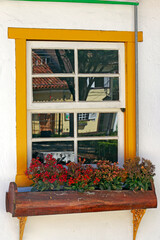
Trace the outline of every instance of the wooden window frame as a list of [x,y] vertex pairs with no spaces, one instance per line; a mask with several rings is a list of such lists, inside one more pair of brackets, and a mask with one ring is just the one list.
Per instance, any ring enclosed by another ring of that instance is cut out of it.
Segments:
[[[28,41],[27,44],[27,119],[27,136],[28,142],[27,153],[28,151],[27,158],[28,159],[27,163],[29,167],[32,157],[32,143],[51,142],[72,141],[74,145],[74,161],[77,162],[78,158],[78,143],[82,141],[113,140],[117,141],[118,158],[117,160],[121,166],[123,166],[124,160],[124,113],[120,109],[125,107],[125,62],[124,45],[123,43],[93,42],[80,42],[76,41],[72,42],[68,41]],[[49,77],[70,77],[74,78],[75,96],[75,101],[59,102],[33,102],[32,77]],[[51,138],[36,138],[32,137],[32,114],[37,113],[65,113],[69,112],[74,114],[74,135],[66,138],[61,137]],[[74,73],[32,73],[32,49],[70,49],[74,51]],[[81,101],[79,100],[78,91],[79,77],[91,77],[96,75],[96,77],[101,76],[101,77],[108,76],[111,78],[118,77],[119,87],[119,99],[115,101]],[[109,136],[78,136],[77,127],[77,113],[85,113],[85,112],[89,113],[93,112],[98,113],[116,113],[118,120],[118,134],[115,136],[107,135]],[[79,73],[78,70],[78,51],[86,49],[99,50],[116,50],[118,55],[118,73]]]
[[[15,39],[16,68],[16,129],[17,151],[17,169],[16,182],[18,186],[26,186],[30,185],[30,181],[28,179],[25,175],[25,173],[27,166],[27,83],[26,48],[26,41],[40,40],[43,41],[67,41],[110,42],[120,42],[124,43],[125,47],[125,107],[126,105],[124,116],[124,159],[130,158],[136,156],[136,117],[135,94],[135,32],[117,31],[105,31],[75,30],[53,29],[8,28],[8,37],[11,39]],[[143,41],[143,36],[142,32],[138,32],[138,40],[139,42]]]

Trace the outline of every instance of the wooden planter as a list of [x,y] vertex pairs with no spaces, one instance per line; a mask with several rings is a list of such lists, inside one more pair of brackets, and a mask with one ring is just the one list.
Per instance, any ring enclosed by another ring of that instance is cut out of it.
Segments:
[[13,217],[20,217],[21,225],[23,225],[22,222],[26,219],[23,217],[32,216],[43,215],[62,214],[73,213],[96,212],[104,211],[127,210],[132,210],[133,215],[134,229],[134,240],[138,229],[137,225],[139,225],[140,221],[144,214],[146,208],[157,208],[157,200],[154,185],[152,185],[152,190],[146,191],[145,192],[139,191],[135,192],[127,190],[119,191],[113,191],[99,190],[88,192],[81,193],[74,191],[59,191],[37,192],[18,192],[16,184],[12,182],[9,187],[9,192],[6,193],[6,211],[11,213]]

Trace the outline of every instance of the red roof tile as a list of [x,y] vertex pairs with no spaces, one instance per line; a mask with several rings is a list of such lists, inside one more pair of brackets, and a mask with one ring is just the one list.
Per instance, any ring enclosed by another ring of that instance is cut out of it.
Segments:
[[33,89],[68,89],[68,85],[66,81],[64,80],[58,79],[60,78],[50,77],[35,77],[37,78],[33,78],[32,82],[33,86]]

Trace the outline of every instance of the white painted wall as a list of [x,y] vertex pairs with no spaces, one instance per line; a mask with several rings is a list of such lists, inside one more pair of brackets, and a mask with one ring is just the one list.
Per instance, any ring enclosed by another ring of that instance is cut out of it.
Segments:
[[[18,220],[11,217],[11,214],[5,212],[5,193],[8,189],[9,182],[14,181],[16,173],[16,132],[15,109],[15,41],[7,38],[7,27],[49,28],[77,29],[110,30],[121,30],[128,31],[133,30],[133,6],[84,4],[28,2],[0,1],[0,131],[1,135],[0,140],[0,150],[1,154],[0,167],[0,240],[18,240]],[[144,42],[139,44],[139,81],[140,95],[139,99],[140,107],[140,156],[151,159],[156,166],[156,171],[157,175],[155,179],[157,195],[160,196],[159,186],[160,174],[159,148],[160,116],[159,106],[160,98],[160,82],[159,78],[160,72],[160,46],[159,42],[160,36],[160,25],[159,21],[160,11],[160,0],[142,0],[139,7],[139,28],[144,31]],[[132,240],[132,214],[128,211],[110,212],[79,214],[50,216],[34,217],[29,217],[25,227],[24,240],[39,240],[43,239],[47,240],[52,239],[60,240],[64,239],[69,240],[101,240],[105,239],[112,240]],[[148,210],[142,221],[138,234],[137,239],[146,240],[160,240],[160,230],[159,225],[160,219],[159,208],[154,210]]]

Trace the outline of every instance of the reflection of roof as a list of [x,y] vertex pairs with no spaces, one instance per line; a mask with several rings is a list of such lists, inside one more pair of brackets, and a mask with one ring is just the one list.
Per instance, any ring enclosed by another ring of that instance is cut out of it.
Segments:
[[33,79],[33,89],[60,89],[58,88],[63,89],[68,89],[68,85],[66,81],[64,80],[58,79],[60,78],[50,77],[36,77],[34,78]]
[[32,55],[33,69],[32,68],[33,73],[53,73],[49,66],[48,65],[44,63],[42,65],[41,61],[41,57],[33,51],[32,50]]
[[[33,78],[33,89],[64,89],[68,89],[68,85],[66,81],[64,80],[62,80],[57,77],[37,77]],[[43,63],[42,65],[41,61],[41,57],[33,51],[32,52],[33,69],[33,73],[53,73],[48,64]]]

